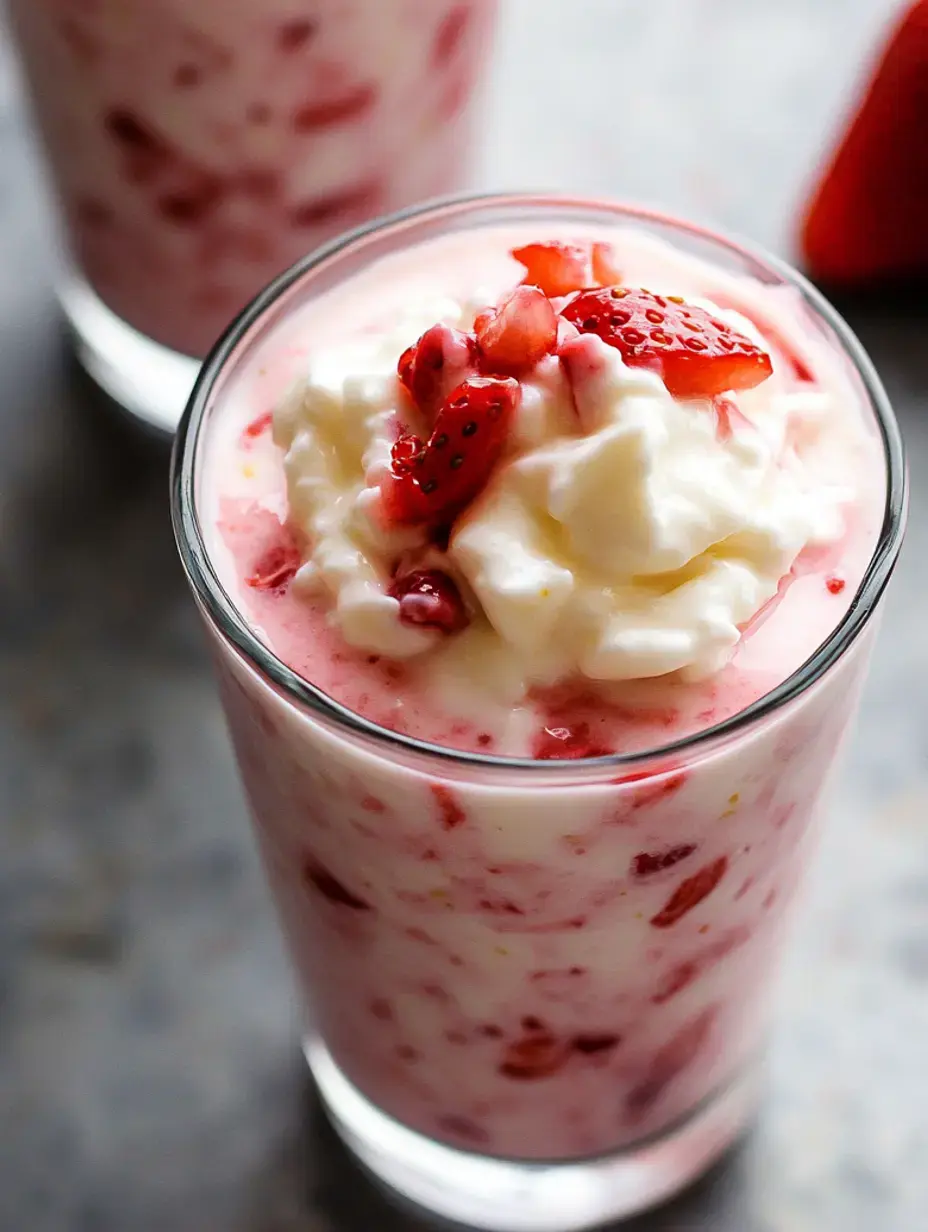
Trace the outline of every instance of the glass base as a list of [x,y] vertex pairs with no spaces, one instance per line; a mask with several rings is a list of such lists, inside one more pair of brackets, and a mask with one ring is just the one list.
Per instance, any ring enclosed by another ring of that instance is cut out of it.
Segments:
[[58,285],[58,296],[81,364],[99,386],[130,416],[162,434],[173,435],[188,400],[200,367],[199,361],[171,350],[151,340],[129,325],[107,307],[83,278],[70,272]]
[[660,1135],[633,1145],[614,1155],[562,1163],[515,1162],[484,1157],[443,1146],[399,1124],[372,1105],[345,1077],[319,1039],[306,1038],[303,1047],[327,1113],[341,1139],[373,1177],[406,1200],[442,1218],[489,1232],[579,1232],[640,1213],[667,1199],[703,1174],[740,1137],[756,1109],[759,1083],[754,1067]]

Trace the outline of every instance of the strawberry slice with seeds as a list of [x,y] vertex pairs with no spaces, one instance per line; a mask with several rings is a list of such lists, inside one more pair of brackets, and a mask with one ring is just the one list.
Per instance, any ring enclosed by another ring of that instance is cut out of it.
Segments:
[[562,309],[561,315],[584,333],[593,333],[620,352],[626,365],[648,369],[660,375],[671,395],[687,398],[710,398],[724,392],[754,388],[773,373],[771,357],[751,340],[701,308],[688,304],[679,297],[665,297],[642,290],[616,286],[580,292]]
[[520,396],[520,387],[513,378],[469,377],[448,395],[440,408],[431,437],[426,444],[406,433],[393,445],[391,471],[382,484],[385,513],[390,522],[439,528],[446,526],[483,490],[505,446]]
[[546,295],[537,286],[520,286],[501,300],[496,309],[479,314],[475,322],[475,331],[484,371],[514,376],[525,375],[546,356],[556,351],[558,332],[557,315]]
[[478,357],[476,340],[473,336],[443,324],[436,324],[426,331],[417,342],[401,355],[397,368],[398,379],[413,403],[431,424],[443,400],[467,375],[476,374]]
[[470,621],[458,588],[453,579],[445,572],[435,569],[413,571],[396,579],[388,593],[399,601],[399,620],[405,624],[435,628],[446,634],[451,634],[461,631]]

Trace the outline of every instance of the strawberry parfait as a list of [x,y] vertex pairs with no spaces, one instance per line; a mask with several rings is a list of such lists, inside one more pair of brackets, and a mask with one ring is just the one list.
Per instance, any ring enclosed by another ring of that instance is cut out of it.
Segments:
[[[306,1054],[340,1132],[378,1177],[442,1213],[490,1228],[579,1228],[651,1203],[702,1170],[743,1128],[785,912],[809,853],[812,820],[866,668],[871,589],[891,495],[883,421],[847,352],[799,287],[738,249],[677,225],[612,209],[514,201],[441,206],[354,237],[285,279],[207,371],[176,450],[179,545],[213,633],[223,699],[264,859],[310,1016]],[[541,1197],[525,1178],[606,1159],[613,1171],[569,1211]],[[496,1172],[457,1187],[440,1181],[460,1151]],[[662,1167],[643,1174],[643,1142]]]
[[[112,334],[118,321],[177,354],[201,358],[230,321],[265,283],[315,246],[369,218],[457,188],[466,177],[475,91],[495,18],[496,0],[330,0],[312,5],[298,0],[72,0],[11,0],[11,18],[61,211],[72,270],[62,301],[84,345],[105,352],[93,369],[98,378],[131,363],[126,337]],[[109,338],[96,324],[102,305],[113,317]]]

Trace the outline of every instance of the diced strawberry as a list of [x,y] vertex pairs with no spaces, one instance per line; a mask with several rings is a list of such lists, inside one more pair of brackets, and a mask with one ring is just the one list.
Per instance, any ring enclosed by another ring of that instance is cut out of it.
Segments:
[[531,244],[512,250],[512,256],[527,269],[524,283],[538,286],[548,297],[559,297],[590,287],[615,285],[622,281],[612,245],[604,242],[576,244],[551,241]]
[[635,856],[632,862],[632,874],[640,879],[665,871],[694,853],[697,845],[690,843],[674,845],[657,853],[642,852]]
[[613,287],[580,292],[562,310],[562,315],[584,333],[593,333],[619,351],[627,365],[646,368],[659,374],[672,395],[682,397],[712,397],[726,391],[753,388],[772,374],[771,357],[749,339],[699,307],[689,305],[679,297],[665,297],[642,290]]
[[846,583],[845,579],[837,575],[830,575],[826,580],[826,587],[829,593],[833,595],[838,595],[842,593],[846,587]]
[[592,255],[589,245],[572,244],[550,241],[529,244],[512,250],[512,256],[527,269],[525,282],[541,289],[547,296],[554,297],[562,296],[593,285]]
[[332,903],[357,911],[369,911],[371,905],[350,890],[332,874],[311,858],[307,858],[302,869],[305,882],[316,890]]
[[666,929],[671,927],[706,899],[716,888],[724,876],[728,868],[728,858],[723,856],[704,867],[680,884],[662,909],[649,921],[654,928]]
[[399,601],[399,618],[402,623],[434,628],[448,634],[456,633],[467,626],[469,618],[459,591],[453,579],[445,572],[435,569],[413,571],[396,579],[388,593]]
[[445,396],[469,375],[477,375],[477,340],[471,335],[443,324],[437,324],[426,331],[418,341],[404,352],[399,361],[397,371],[400,382],[414,404],[431,424]]
[[385,512],[388,519],[396,523],[437,527],[447,526],[484,488],[504,448],[520,395],[519,383],[509,378],[469,377],[450,393],[441,406],[429,441],[424,446],[416,437],[403,436],[394,445],[391,472],[382,485]]
[[545,726],[535,739],[533,750],[534,760],[570,760],[608,756],[616,751],[597,741],[593,737],[588,723],[582,722],[567,726]]
[[594,242],[592,246],[592,272],[594,282],[601,286],[621,285],[622,279],[614,250],[610,244],[603,242]]
[[442,826],[446,831],[454,829],[467,822],[467,817],[457,795],[451,788],[439,783],[431,784],[432,794],[440,813]]
[[523,375],[536,366],[545,356],[554,352],[557,345],[557,317],[547,296],[536,286],[520,286],[501,300],[495,311],[481,313],[475,322],[475,329],[484,371],[515,376]]
[[531,1031],[507,1046],[499,1071],[503,1076],[518,1080],[535,1080],[548,1077],[560,1069],[569,1058],[572,1049],[568,1043],[544,1030]]
[[273,425],[273,412],[267,411],[259,416],[248,424],[243,431],[243,436],[250,441],[260,436]]

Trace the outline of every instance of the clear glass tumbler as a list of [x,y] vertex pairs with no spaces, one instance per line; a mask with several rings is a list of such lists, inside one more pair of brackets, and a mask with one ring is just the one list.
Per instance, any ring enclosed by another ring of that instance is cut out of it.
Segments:
[[153,425],[173,432],[195,377],[199,361],[229,322],[266,283],[312,249],[358,223],[464,186],[476,81],[490,40],[497,0],[201,0],[10,0],[13,26],[64,225],[67,266],[59,296],[84,365],[119,403]]
[[[900,548],[906,510],[901,440],[880,382],[851,332],[812,287],[774,260],[696,227],[638,210],[560,198],[496,197],[445,203],[356,232],[291,269],[248,307],[206,362],[176,442],[172,505],[181,557],[211,638],[224,704],[262,853],[307,1009],[306,1055],[330,1116],[346,1143],[379,1180],[435,1213],[497,1232],[569,1232],[636,1212],[671,1194],[701,1172],[732,1143],[753,1111],[770,991],[790,902],[814,837],[813,818],[859,696],[881,597]],[[874,466],[886,474],[885,521],[859,592],[838,627],[798,671],[749,708],[711,729],[650,752],[578,762],[515,761],[423,744],[358,718],[289,670],[260,642],[218,580],[198,513],[203,458],[246,366],[273,350],[275,333],[301,305],[385,254],[454,229],[529,220],[549,234],[577,223],[631,222],[729,269],[800,289],[808,326],[844,357],[874,428]],[[642,843],[642,827],[665,842],[698,845],[700,868],[686,878],[671,869],[657,884],[628,875]],[[683,919],[672,909],[698,890],[703,902]],[[526,827],[532,831],[532,858],[523,856]]]

